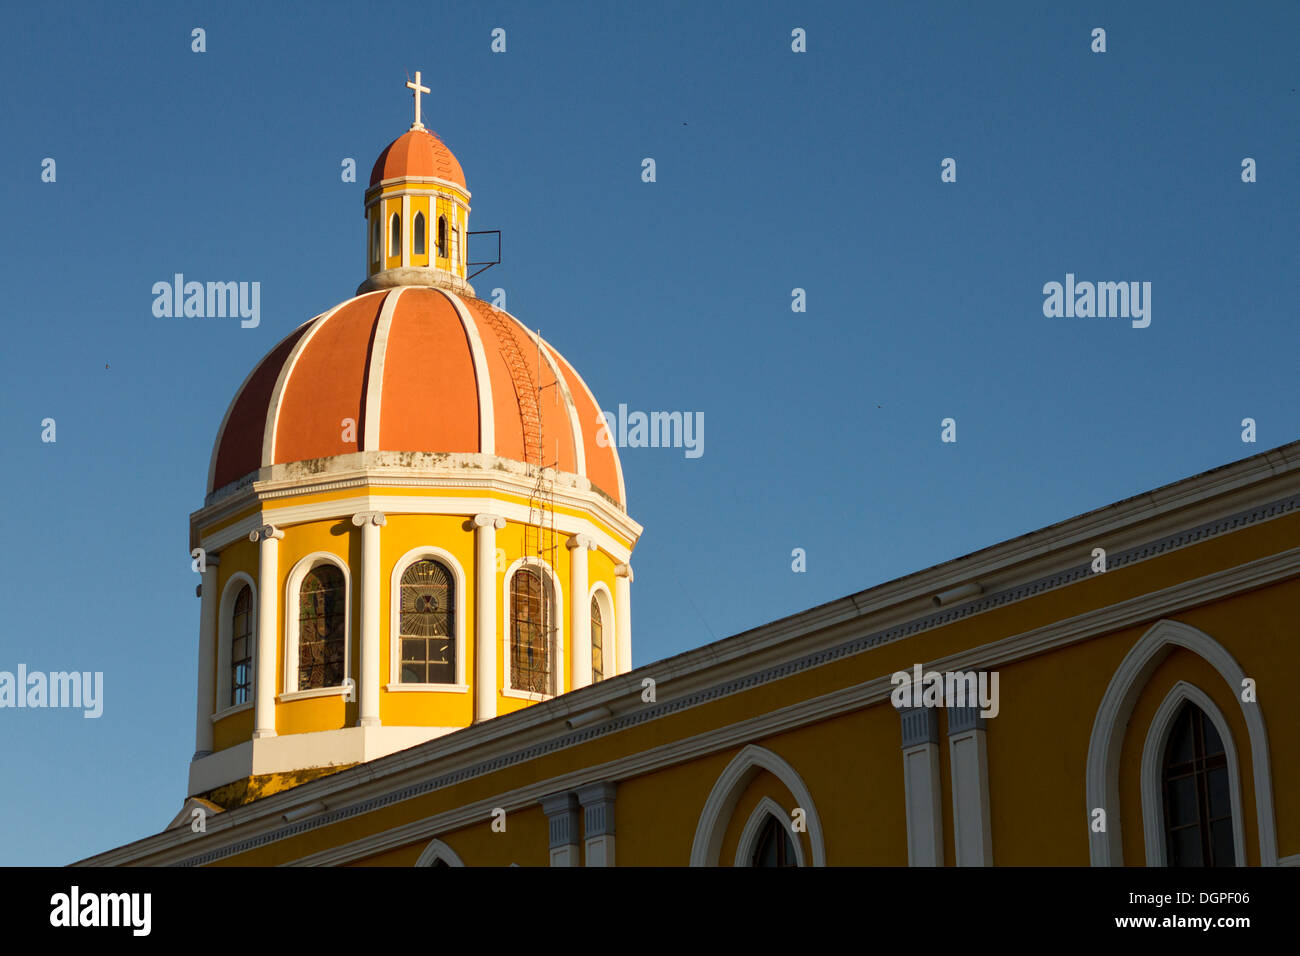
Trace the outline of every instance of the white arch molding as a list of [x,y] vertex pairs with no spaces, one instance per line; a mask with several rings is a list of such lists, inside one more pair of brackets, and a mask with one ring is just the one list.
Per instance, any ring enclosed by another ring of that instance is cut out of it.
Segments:
[[[538,701],[562,694],[566,691],[564,594],[560,586],[558,576],[548,562],[536,556],[526,556],[518,559],[510,565],[503,576],[503,597],[502,656],[504,683],[501,693],[506,696]],[[511,660],[511,641],[512,607],[511,594],[513,577],[518,570],[525,566],[537,569],[549,583],[554,602],[553,659],[555,695],[540,694],[518,690],[512,687]]]
[[1215,727],[1224,745],[1227,765],[1233,826],[1235,866],[1246,867],[1244,819],[1236,748],[1227,722],[1222,713],[1207,694],[1199,688],[1185,681],[1179,681],[1169,692],[1153,717],[1142,751],[1141,787],[1146,866],[1168,866],[1163,810],[1163,757],[1173,721],[1185,702],[1190,702],[1200,709]]
[[607,585],[602,581],[597,581],[589,590],[588,604],[595,600],[600,610],[602,625],[602,671],[605,679],[615,676],[617,658],[614,647],[616,630],[614,621],[613,598]]
[[[286,579],[284,614],[284,691],[278,699],[283,701],[318,696],[347,693],[347,680],[354,679],[351,671],[352,609],[352,586],[351,575],[346,560],[333,552],[317,551],[303,557],[294,566]],[[299,590],[306,575],[313,569],[324,564],[332,564],[342,571],[344,586],[344,685],[298,691]]]
[[[239,571],[232,574],[223,588],[218,607],[218,621],[216,703],[213,714],[220,714],[234,707],[251,706],[254,699],[256,681],[257,583],[245,572]],[[231,704],[230,697],[232,689],[231,678],[234,604],[243,585],[250,588],[252,633],[251,644],[253,667],[248,700],[243,704]]]
[[1124,658],[1112,678],[1094,720],[1087,759],[1085,795],[1089,823],[1095,807],[1106,810],[1106,832],[1089,831],[1090,862],[1094,866],[1123,866],[1122,831],[1119,803],[1119,764],[1125,731],[1138,698],[1153,672],[1175,647],[1182,647],[1201,657],[1222,676],[1242,710],[1249,737],[1255,796],[1260,862],[1269,867],[1278,863],[1268,739],[1259,704],[1243,702],[1240,697],[1245,674],[1230,653],[1210,636],[1188,624],[1164,618],[1149,629]]
[[826,866],[822,828],[810,791],[793,767],[776,754],[754,744],[745,746],[728,765],[712,788],[698,822],[690,857],[690,866],[718,866],[724,836],[739,800],[749,782],[762,770],[768,770],[786,786],[804,813],[812,855],[812,866]]
[[748,819],[739,839],[734,863],[735,867],[751,867],[758,837],[768,817],[773,817],[783,828],[793,845],[797,866],[802,867],[807,866],[801,841],[794,831],[790,813],[786,811],[770,797],[764,796],[760,800]]
[[422,852],[415,865],[417,867],[432,867],[438,862],[442,862],[451,867],[465,867],[464,863],[451,847],[439,839],[433,839]]
[[[459,563],[451,553],[435,546],[427,545],[414,548],[402,555],[395,564],[390,583],[390,685],[388,689],[435,690],[466,691],[466,576]],[[451,575],[454,589],[453,642],[455,661],[455,684],[403,684],[400,680],[400,584],[403,573],[413,564],[425,558],[433,559],[447,568]]]

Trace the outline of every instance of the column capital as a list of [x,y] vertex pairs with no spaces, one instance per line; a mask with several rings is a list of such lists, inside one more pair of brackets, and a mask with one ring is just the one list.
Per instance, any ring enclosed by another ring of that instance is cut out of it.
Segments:
[[267,524],[256,530],[250,532],[249,540],[253,542],[259,542],[269,540],[278,540],[284,538],[284,532],[280,529],[273,525]]
[[616,577],[626,578],[630,583],[634,581],[633,571],[629,563],[620,563],[615,566],[614,572]]
[[364,511],[353,514],[352,523],[359,527],[369,524],[380,527],[385,526],[387,522],[385,513],[381,511]]
[[216,553],[206,553],[206,549],[200,548],[191,549],[190,554],[190,558],[197,558],[196,551],[205,551],[204,560],[205,567],[217,567],[220,563],[219,555]]
[[902,749],[907,750],[920,745],[938,743],[938,723],[936,711],[932,708],[919,707],[898,708],[902,729]]
[[552,850],[578,844],[578,801],[574,792],[565,792],[546,797],[540,802],[549,822],[549,845]]
[[506,525],[506,521],[504,517],[486,513],[481,513],[473,517],[472,522],[476,528],[480,528],[491,527],[497,530],[503,529]]
[[570,536],[566,542],[566,546],[569,550],[586,549],[584,550],[595,551],[597,546],[594,540],[587,534],[578,533]]
[[614,813],[616,785],[612,783],[599,783],[583,787],[575,792],[584,812],[584,821],[585,835],[587,839],[603,836],[612,836],[615,832]]
[[986,720],[980,713],[980,705],[949,708],[947,713],[948,733],[951,736],[974,730],[986,731]]

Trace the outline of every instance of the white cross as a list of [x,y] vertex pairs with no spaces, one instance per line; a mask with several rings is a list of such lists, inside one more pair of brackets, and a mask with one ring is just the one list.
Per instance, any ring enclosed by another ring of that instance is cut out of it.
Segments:
[[414,82],[409,81],[405,84],[407,88],[413,90],[415,105],[415,121],[411,129],[424,129],[420,117],[420,93],[431,93],[430,88],[421,85],[421,72],[416,70]]

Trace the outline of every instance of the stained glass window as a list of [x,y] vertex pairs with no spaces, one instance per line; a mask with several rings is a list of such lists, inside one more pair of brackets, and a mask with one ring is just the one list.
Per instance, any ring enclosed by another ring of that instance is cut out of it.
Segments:
[[1167,858],[1170,866],[1231,866],[1236,865],[1229,775],[1224,745],[1214,725],[1201,710],[1189,701],[1183,704],[1172,726],[1163,759],[1163,787]]
[[513,689],[552,696],[555,692],[554,677],[552,665],[555,628],[554,597],[549,579],[534,568],[524,567],[516,571],[511,581],[511,685]]
[[233,706],[247,702],[250,697],[252,677],[252,593],[248,585],[243,585],[238,593],[233,607],[231,637],[231,664],[230,683],[231,691],[229,705]]
[[752,867],[794,867],[798,865],[791,837],[781,822],[769,813],[766,818],[759,833],[751,860]]
[[409,566],[401,575],[399,635],[401,658],[400,679],[402,683],[455,683],[454,600],[453,578],[448,569],[439,562],[431,559],[422,559]]
[[344,678],[345,654],[345,588],[343,570],[332,564],[322,564],[309,571],[301,584],[299,597],[298,690],[341,686]]
[[592,679],[594,683],[603,679],[604,660],[603,639],[603,624],[600,611],[599,602],[593,596],[590,607]]

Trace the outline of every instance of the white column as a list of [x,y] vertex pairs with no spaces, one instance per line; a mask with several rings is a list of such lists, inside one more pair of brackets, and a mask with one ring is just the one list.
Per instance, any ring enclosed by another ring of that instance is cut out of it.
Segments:
[[581,865],[579,840],[579,805],[576,795],[571,791],[544,798],[541,805],[548,819],[549,847],[549,858],[551,867],[576,867]]
[[943,866],[943,841],[937,713],[929,707],[900,708],[904,775],[908,862],[910,866]]
[[259,561],[256,664],[254,679],[255,705],[253,739],[275,736],[275,703],[277,680],[276,668],[278,619],[278,541],[284,537],[284,532],[269,524],[249,534],[250,541],[259,542]]
[[404,267],[410,267],[410,251],[412,247],[412,239],[410,225],[411,221],[410,212],[410,195],[402,195],[401,200],[401,238],[402,244],[400,265]]
[[588,595],[588,551],[596,548],[594,541],[586,534],[575,534],[568,539],[566,546],[570,551],[570,632],[573,649],[571,655],[573,670],[571,688],[575,689],[590,685],[592,678],[590,607]]
[[479,514],[474,517],[472,522],[476,530],[475,616],[476,621],[474,692],[475,723],[494,718],[497,712],[497,634],[496,617],[497,583],[496,560],[496,531],[505,527],[505,519],[491,514]]
[[948,723],[956,866],[991,866],[993,862],[992,850],[985,721],[976,707],[954,707],[948,709]]
[[215,677],[217,650],[216,643],[217,628],[218,586],[217,568],[219,561],[216,555],[206,555],[200,588],[201,603],[200,608],[199,646],[196,727],[196,750],[192,759],[198,759],[211,753],[213,748],[213,727],[211,718],[215,710]]
[[633,572],[629,564],[618,564],[615,569],[615,609],[617,673],[621,674],[632,670],[630,611],[630,585],[633,580]]
[[380,601],[381,591],[380,528],[386,524],[386,516],[380,511],[359,512],[353,516],[353,525],[362,528],[362,541],[360,622],[359,727],[381,726],[379,713],[381,629]]
[[611,867],[615,865],[614,847],[615,831],[614,808],[616,785],[611,783],[600,783],[581,788],[576,794],[583,811],[585,846],[585,866],[590,867]]

